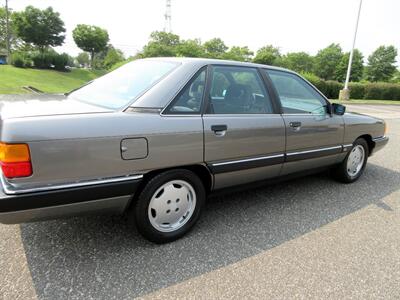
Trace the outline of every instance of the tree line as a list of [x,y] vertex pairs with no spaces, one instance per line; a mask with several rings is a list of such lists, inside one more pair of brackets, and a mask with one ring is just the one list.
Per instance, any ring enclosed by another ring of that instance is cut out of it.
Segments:
[[[325,80],[332,80],[344,82],[349,58],[349,53],[343,51],[340,45],[333,43],[320,51],[314,56],[304,52],[291,52],[283,54],[278,47],[267,45],[254,52],[246,46],[227,46],[222,39],[216,38],[203,42],[198,39],[181,39],[177,34],[158,31],[152,33],[148,42],[138,54],[126,60],[121,50],[117,49],[110,44],[107,30],[96,26],[80,24],[73,30],[73,38],[77,46],[84,51],[74,58],[62,53],[64,67],[68,65],[87,66],[98,68],[112,69],[126,61],[139,58],[167,56],[190,57],[201,57],[251,62],[283,67],[302,73],[315,75]],[[65,40],[65,26],[59,14],[50,7],[42,10],[28,5],[23,11],[11,13],[11,45],[17,59],[31,52],[27,60],[32,60],[35,67],[46,67],[52,63],[51,58],[43,62],[50,53],[54,58],[58,56],[52,48],[63,44]],[[364,81],[377,82],[400,82],[400,73],[396,66],[397,49],[392,45],[379,47],[365,59],[360,50],[355,48],[352,65],[352,71],[350,80],[354,82]],[[5,10],[0,8],[0,49],[5,48],[5,20]]]
[[[64,71],[67,66],[90,66],[99,69],[108,69],[117,63],[126,60],[121,50],[115,48],[109,42],[109,36],[107,30],[94,26],[82,24],[77,25],[73,32],[73,38],[77,46],[84,51],[74,58],[66,53],[58,53],[52,48],[63,45],[65,41],[65,25],[58,12],[56,12],[50,7],[43,10],[28,5],[23,11],[15,12],[10,12],[10,42],[12,54],[11,60],[14,65],[21,67],[53,68]],[[6,48],[6,13],[5,8],[0,8],[0,50]]]
[[[290,52],[283,55],[279,48],[272,45],[267,45],[261,48],[255,53],[246,46],[233,46],[229,48],[220,38],[215,38],[203,43],[197,39],[181,40],[179,36],[173,33],[159,32],[153,32],[150,37],[150,41],[144,47],[142,52],[138,54],[138,57],[174,56],[191,57],[202,57],[250,62],[287,68],[302,73],[311,73],[325,80],[335,80],[341,82],[345,80],[346,72],[349,60],[349,53],[344,52],[339,44],[332,44],[323,49],[319,50],[317,54],[313,56],[305,52]],[[379,46],[367,59],[367,64],[365,65],[364,57],[360,50],[356,49],[354,51],[352,66],[351,80],[356,82],[364,80],[373,82],[384,81],[382,82],[395,81],[399,81],[399,71],[396,66],[397,49],[393,46]]]

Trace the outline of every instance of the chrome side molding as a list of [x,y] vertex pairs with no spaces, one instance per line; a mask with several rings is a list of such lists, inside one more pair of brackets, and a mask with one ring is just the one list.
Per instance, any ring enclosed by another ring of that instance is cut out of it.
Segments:
[[322,148],[310,150],[300,151],[294,152],[290,152],[286,154],[287,156],[300,155],[304,154],[320,152],[329,151],[331,150],[342,149],[343,146],[342,145],[338,146],[337,146]]
[[388,137],[386,136],[379,136],[381,137],[372,138],[372,141],[375,142],[379,142],[388,140]]
[[3,189],[5,193],[11,195],[27,193],[33,193],[37,192],[57,190],[62,189],[83,187],[87,186],[104,184],[121,182],[133,180],[138,180],[143,178],[143,174],[130,175],[98,179],[67,183],[63,184],[59,184],[49,185],[44,186],[21,189],[8,182],[1,173],[0,179]]
[[243,159],[239,160],[229,161],[217,163],[213,163],[212,166],[221,166],[225,165],[242,163],[256,161],[260,160],[277,158],[284,157],[284,154],[280,154],[276,155],[266,156],[251,158],[247,159]]

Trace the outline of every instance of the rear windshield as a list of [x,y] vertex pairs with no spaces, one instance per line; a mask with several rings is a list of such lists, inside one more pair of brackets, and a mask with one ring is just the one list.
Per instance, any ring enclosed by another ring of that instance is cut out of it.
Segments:
[[138,97],[179,65],[179,63],[162,61],[148,60],[138,60],[127,64],[93,81],[87,85],[69,94],[68,98],[112,109],[122,108]]

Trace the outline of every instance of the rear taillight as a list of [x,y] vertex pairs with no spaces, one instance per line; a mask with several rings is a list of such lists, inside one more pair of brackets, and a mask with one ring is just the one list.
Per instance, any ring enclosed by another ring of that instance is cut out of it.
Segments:
[[26,177],[32,175],[32,168],[30,156],[29,146],[26,144],[12,144],[0,143],[0,163],[2,171],[5,177],[10,178]]

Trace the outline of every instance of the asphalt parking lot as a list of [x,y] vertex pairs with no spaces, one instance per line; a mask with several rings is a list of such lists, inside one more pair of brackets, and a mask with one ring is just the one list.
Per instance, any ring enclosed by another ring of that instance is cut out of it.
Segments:
[[150,299],[190,299],[262,298],[266,299],[313,298],[400,299],[400,106],[352,105],[347,109],[385,118],[389,125],[390,142],[386,148],[370,158],[368,167],[362,179],[352,185],[343,185],[334,181],[325,173],[261,188],[216,197],[209,201],[200,222],[190,234],[177,242],[160,246],[145,241],[129,229],[125,221],[115,217],[86,217],[19,225],[0,225],[0,299],[130,299],[141,296]]

